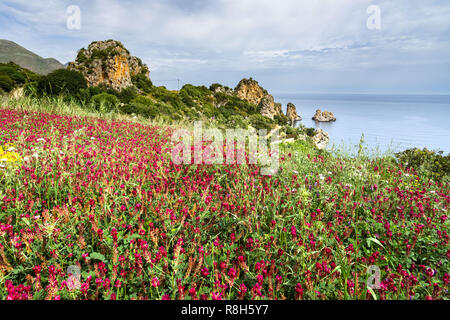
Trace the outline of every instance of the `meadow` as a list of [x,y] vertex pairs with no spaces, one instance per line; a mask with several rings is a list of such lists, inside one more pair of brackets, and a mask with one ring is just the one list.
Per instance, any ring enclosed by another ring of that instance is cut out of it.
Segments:
[[[448,208],[450,203],[449,180],[447,176],[437,178],[404,166],[391,156],[370,157],[362,151],[355,156],[316,150],[308,140],[280,146],[280,171],[274,176],[261,176],[257,165],[175,165],[170,158],[170,135],[176,126],[159,121],[114,114],[100,114],[63,101],[24,98],[19,100],[2,99],[0,112],[0,299],[88,299],[92,300],[115,299],[246,299],[352,299],[419,300],[448,299],[450,260]],[[367,287],[373,265],[380,273],[379,286]],[[81,271],[78,278],[69,273],[74,268]]]

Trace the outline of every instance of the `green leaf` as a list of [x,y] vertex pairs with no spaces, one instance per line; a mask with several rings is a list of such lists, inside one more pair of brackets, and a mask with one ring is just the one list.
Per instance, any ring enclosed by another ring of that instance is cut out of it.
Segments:
[[370,287],[368,287],[368,291],[369,290],[371,294],[375,301],[376,299],[377,301],[377,297],[376,294],[372,288]]
[[92,259],[99,260],[105,263],[106,263],[106,259],[105,256],[97,252],[94,252],[90,254],[90,258]]
[[370,243],[373,242],[384,248],[384,247],[381,242],[378,239],[371,237],[367,239],[367,242],[370,248]]

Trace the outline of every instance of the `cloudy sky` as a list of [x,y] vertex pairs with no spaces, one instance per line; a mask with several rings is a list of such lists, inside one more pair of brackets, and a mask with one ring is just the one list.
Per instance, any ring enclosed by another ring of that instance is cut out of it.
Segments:
[[[154,84],[177,88],[176,79],[181,79],[181,83],[208,85],[217,81],[233,88],[242,77],[253,77],[272,93],[450,93],[450,0],[277,0],[71,0],[67,1],[45,0],[0,0],[0,38],[11,40],[44,57],[53,57],[64,63],[74,60],[78,50],[93,41],[112,39],[121,40],[132,54],[142,58],[149,66]],[[72,12],[67,8],[74,5],[80,7],[81,17],[80,29],[69,29],[66,21],[74,21]],[[373,11],[367,12],[367,8],[374,5],[380,8],[381,29],[368,28],[367,21],[373,21]]]

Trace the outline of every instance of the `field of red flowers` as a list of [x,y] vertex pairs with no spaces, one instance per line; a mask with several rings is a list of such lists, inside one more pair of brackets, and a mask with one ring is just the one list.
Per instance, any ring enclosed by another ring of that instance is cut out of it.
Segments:
[[[450,263],[448,207],[450,202],[449,182],[436,182],[400,167],[390,158],[336,157],[300,143],[281,149],[281,171],[276,176],[261,176],[257,166],[219,165],[174,165],[170,157],[170,129],[129,122],[21,111],[0,109],[0,207],[0,299],[407,299],[448,299],[449,270]],[[379,287],[375,276],[369,270],[380,270]],[[369,290],[367,282],[376,283]]]

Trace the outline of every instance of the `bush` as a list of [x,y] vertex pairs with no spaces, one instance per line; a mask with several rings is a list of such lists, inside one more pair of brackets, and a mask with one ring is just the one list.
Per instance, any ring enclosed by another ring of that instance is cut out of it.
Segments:
[[0,74],[0,89],[1,89],[6,92],[10,92],[15,86],[15,82],[7,75],[3,74]]
[[134,86],[132,87],[126,88],[119,92],[118,97],[122,103],[128,104],[129,103],[138,96],[138,94],[137,90]]
[[260,114],[254,114],[249,117],[249,121],[252,126],[257,129],[265,129],[269,132],[270,131],[272,126],[271,127],[270,119]]
[[146,105],[139,103],[135,102],[131,102],[133,103],[123,105],[119,107],[120,112],[131,115],[132,114],[139,115],[148,118],[155,118],[159,113],[159,111],[157,107],[153,105]]
[[133,103],[141,104],[147,106],[149,106],[154,105],[153,100],[147,97],[143,96],[138,96],[131,101]]
[[312,137],[314,137],[315,136],[317,132],[316,129],[312,128],[305,128],[303,129],[307,136]]
[[445,156],[444,156],[442,151],[437,152],[431,151],[426,148],[422,150],[416,148],[410,149],[395,154],[400,163],[407,168],[413,168],[418,171],[427,176],[432,177],[439,180],[445,176],[450,176],[450,154]]
[[232,128],[238,128],[247,129],[248,125],[248,124],[244,118],[242,116],[238,115],[232,115],[234,116],[230,116],[226,121],[226,123],[227,127]]
[[96,110],[103,112],[109,112],[115,109],[116,109],[120,102],[118,98],[114,95],[107,93],[102,93],[96,95],[92,97],[91,102],[91,103]]
[[276,114],[274,117],[274,121],[278,124],[282,126],[287,125],[289,122],[289,120],[286,115],[282,114]]
[[211,85],[209,89],[210,91],[214,91],[218,88],[220,88],[224,86],[218,83],[214,83],[212,84]]
[[206,101],[208,96],[212,94],[209,89],[204,86],[196,86],[189,84],[185,84],[180,91],[181,94],[181,92],[185,92],[193,99],[204,102]]
[[150,93],[153,86],[153,85],[151,81],[144,73],[141,73],[134,76],[132,76],[132,82],[134,86],[141,90],[145,93]]
[[59,69],[43,77],[39,80],[37,85],[38,89],[41,94],[54,95],[59,95],[63,94],[74,95],[78,94],[81,90],[87,88],[87,81],[80,72],[72,70],[63,69]]
[[98,86],[92,86],[94,87],[90,87],[83,89],[81,89],[77,95],[77,99],[81,102],[85,103],[89,103],[90,102],[92,97],[99,94],[106,92],[106,89],[102,88]]
[[34,81],[38,79],[39,77],[40,76],[27,69],[23,68],[16,64],[12,62],[6,64],[0,63],[0,75],[5,75],[12,79],[14,81],[15,85],[16,86],[20,86],[30,81]]

